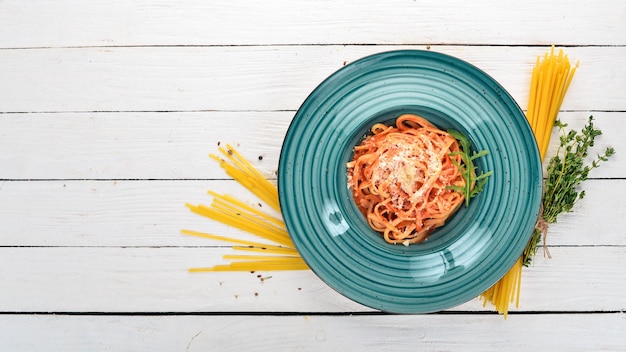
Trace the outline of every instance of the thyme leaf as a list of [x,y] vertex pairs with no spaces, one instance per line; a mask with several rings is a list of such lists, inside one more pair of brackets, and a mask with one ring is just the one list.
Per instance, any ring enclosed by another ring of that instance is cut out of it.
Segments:
[[550,160],[547,166],[547,177],[545,181],[540,216],[530,241],[523,253],[523,262],[525,266],[530,265],[543,235],[544,245],[548,225],[556,222],[559,215],[566,212],[571,212],[575,204],[585,196],[585,191],[580,189],[580,184],[588,179],[590,171],[599,167],[602,162],[608,161],[611,156],[615,154],[615,150],[611,147],[607,147],[602,154],[597,155],[592,161],[588,162],[589,150],[594,147],[596,137],[602,135],[601,130],[595,128],[593,122],[593,116],[589,116],[587,123],[580,132],[573,130],[566,131],[568,125],[558,120],[554,124],[560,131],[560,144],[555,156]]

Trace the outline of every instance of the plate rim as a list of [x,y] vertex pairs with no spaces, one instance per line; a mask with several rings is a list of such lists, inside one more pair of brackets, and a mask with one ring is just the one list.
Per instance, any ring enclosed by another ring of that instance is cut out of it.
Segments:
[[[523,119],[527,129],[532,137],[534,144],[533,154],[536,158],[528,157],[529,163],[538,167],[538,183],[541,184],[541,163],[538,150],[528,123],[521,109],[515,100],[502,85],[484,71],[472,64],[459,58],[443,53],[427,50],[402,49],[379,52],[365,56],[337,70],[320,82],[301,104],[289,125],[280,153],[278,173],[278,186],[281,209],[288,231],[291,227],[288,213],[285,217],[285,203],[290,202],[284,194],[285,160],[287,144],[293,128],[297,127],[298,120],[303,112],[303,108],[307,107],[311,100],[316,98],[320,91],[334,80],[340,78],[343,73],[348,74],[351,70],[360,68],[358,66],[370,61],[397,55],[418,55],[434,56],[449,63],[450,61],[465,66],[481,75],[481,79],[489,81],[495,87],[499,89],[499,93],[508,108],[514,109]],[[354,297],[341,288],[329,283],[328,275],[317,270],[316,264],[311,265],[312,261],[307,254],[303,254],[302,248],[303,244],[299,241],[299,236],[294,236],[290,230],[290,235],[300,254],[315,274],[332,288],[348,298],[356,302],[372,308],[394,313],[426,313],[442,309],[398,309],[392,305],[376,305]],[[532,214],[538,214],[541,196],[540,189],[535,189],[532,208]],[[500,269],[503,276],[516,261],[512,260],[510,266],[504,270]],[[463,299],[463,302],[453,302],[451,307],[468,301]],[[533,231],[529,231],[526,240],[530,238]],[[523,248],[518,252],[521,255]]]

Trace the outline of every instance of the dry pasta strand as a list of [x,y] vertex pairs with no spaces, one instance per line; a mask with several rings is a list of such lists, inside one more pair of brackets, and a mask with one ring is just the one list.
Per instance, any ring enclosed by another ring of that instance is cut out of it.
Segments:
[[224,259],[244,260],[251,261],[262,261],[283,262],[302,262],[302,258],[295,256],[276,256],[254,255],[244,255],[228,254],[223,256]]
[[243,211],[237,211],[237,209],[220,207],[219,205],[214,205],[210,207],[201,204],[196,206],[188,204],[186,206],[193,212],[242,230],[256,235],[262,238],[290,247],[294,246],[290,238],[286,229],[262,222],[259,218],[251,216]]
[[489,301],[495,306],[497,312],[503,315],[505,319],[508,317],[508,312],[510,303],[515,303],[515,307],[519,308],[519,298],[520,294],[522,269],[523,266],[521,256],[515,263],[513,267],[507,272],[507,274],[495,284],[481,295],[483,302],[483,306],[486,306]]
[[266,248],[269,250],[276,248],[285,248],[279,246],[271,245],[259,242],[250,241],[221,236],[208,233],[200,232],[186,229],[182,229],[180,233],[187,235],[199,237],[221,241],[225,242],[234,243],[256,248]]
[[257,215],[261,217],[265,220],[274,224],[284,229],[286,229],[284,222],[280,219],[269,215],[241,201],[240,201],[233,197],[225,194],[219,194],[212,191],[208,191],[208,194],[212,195],[216,199],[220,199],[224,201],[232,204],[240,209],[244,209],[250,213]]
[[[227,237],[190,230],[181,230],[182,234],[222,241],[231,243],[233,250],[243,252],[253,252],[258,254],[224,254],[223,259],[231,262],[226,265],[217,265],[210,267],[190,268],[189,272],[238,271],[272,270],[305,270],[309,268],[300,256],[293,243],[282,220],[247,204],[229,195],[208,191],[213,198],[210,205],[197,204],[199,205],[185,204],[191,211],[214,220],[250,233],[275,244],[270,244]],[[277,187],[266,179],[257,169],[229,144],[224,148],[218,148],[226,159],[210,154],[211,158],[217,161],[226,173],[256,196],[275,210],[280,210]]]
[[531,126],[539,148],[541,159],[543,160],[546,154],[554,124],[562,103],[576,71],[578,63],[574,66],[570,64],[568,56],[560,49],[557,56],[553,45],[551,51],[544,54],[543,59],[539,56],[534,67],[531,79],[530,90],[527,112],[527,119]]
[[227,149],[219,147],[218,149],[226,158],[230,163],[223,159],[220,159],[218,156],[211,154],[210,157],[218,161],[220,165],[228,174],[253,193],[277,211],[280,211],[280,205],[278,199],[278,194],[277,187],[266,179],[254,166],[229,144],[227,144]]
[[[551,50],[542,57],[538,56],[532,72],[528,106],[526,116],[536,140],[542,163],[546,155],[555,121],[565,96],[578,66],[572,67],[562,49],[555,56],[555,49],[553,45]],[[521,256],[519,259],[504,277],[481,295],[484,307],[489,301],[493,304],[498,312],[506,318],[508,314],[509,303],[515,302],[515,306],[519,307],[523,263]]]
[[284,255],[299,256],[299,254],[296,249],[284,247],[276,246],[253,247],[251,246],[232,246],[232,249],[240,251],[255,252],[270,254],[280,255]]
[[304,261],[297,262],[297,261],[290,262],[274,261],[269,260],[265,261],[251,261],[235,262],[225,265],[217,265],[210,267],[202,267],[190,268],[188,272],[204,272],[227,271],[267,271],[290,270],[305,270],[309,268]]

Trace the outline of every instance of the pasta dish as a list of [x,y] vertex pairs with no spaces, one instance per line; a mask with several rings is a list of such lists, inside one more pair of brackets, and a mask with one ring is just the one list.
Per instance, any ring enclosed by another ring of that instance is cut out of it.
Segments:
[[461,205],[465,199],[465,195],[457,190],[467,187],[466,181],[474,178],[465,178],[463,174],[463,152],[458,140],[449,133],[439,129],[423,118],[412,114],[405,114],[398,117],[394,126],[377,123],[371,127],[372,134],[365,137],[359,145],[355,146],[353,159],[347,163],[347,180],[356,204],[372,229],[381,233],[387,243],[407,245],[424,241],[432,231],[444,225],[446,221]]

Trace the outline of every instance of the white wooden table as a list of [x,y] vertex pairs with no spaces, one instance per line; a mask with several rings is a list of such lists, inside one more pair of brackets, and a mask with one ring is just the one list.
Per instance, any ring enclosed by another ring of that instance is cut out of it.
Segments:
[[[555,351],[626,350],[626,165],[622,124],[626,117],[626,4],[617,0],[579,1],[418,0],[372,1],[109,1],[4,1],[0,4],[0,351],[304,351],[369,350],[424,351],[538,350]],[[552,44],[562,48],[579,67],[559,117],[576,129],[592,114],[603,133],[597,147],[614,146],[618,155],[592,173],[584,187],[588,196],[549,230],[550,260],[539,254],[533,266],[524,270],[521,306],[505,320],[477,299],[448,311],[425,315],[387,315],[354,303],[329,288],[310,271],[264,273],[268,281],[249,273],[189,274],[188,267],[214,265],[229,249],[224,243],[180,235],[182,227],[243,238],[248,235],[190,213],[183,204],[208,202],[207,189],[217,190],[246,199],[254,199],[207,157],[220,143],[232,143],[262,171],[275,174],[283,136],[297,108],[318,83],[345,64],[369,54],[401,48],[431,50],[453,55],[480,67],[500,82],[525,109],[531,72],[536,56],[545,53]]]

